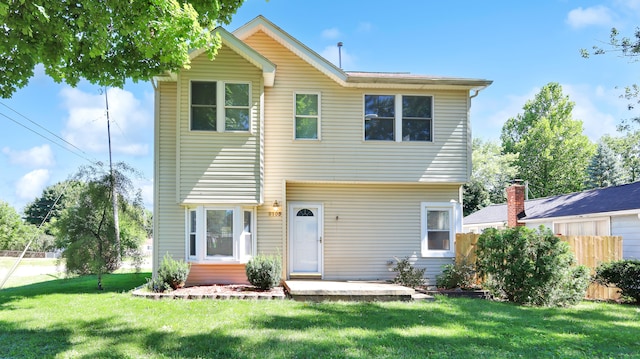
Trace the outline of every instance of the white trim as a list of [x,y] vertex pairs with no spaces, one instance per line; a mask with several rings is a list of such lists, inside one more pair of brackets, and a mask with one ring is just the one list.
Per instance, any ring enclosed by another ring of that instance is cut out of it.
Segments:
[[[322,97],[321,92],[317,91],[306,91],[302,90],[300,91],[294,91],[293,94],[293,140],[306,142],[321,141],[322,137],[321,130],[321,119]],[[296,137],[297,117],[297,98],[296,100],[298,94],[305,95],[317,95],[318,101],[317,116],[299,116],[302,117],[317,117],[317,138],[313,139],[299,138]]]
[[347,74],[336,66],[296,39],[262,16],[260,15],[255,18],[231,33],[242,42],[258,31],[262,31],[270,37],[298,56],[318,70],[341,85],[346,87]]
[[549,217],[545,218],[525,219],[520,220],[520,222],[527,223],[534,223],[554,221],[580,220],[609,216],[607,217],[630,215],[636,214],[640,215],[640,207],[639,209],[605,212],[591,213],[579,215],[575,215],[558,217]]
[[356,88],[398,88],[423,90],[427,88],[432,89],[483,89],[490,85],[492,81],[480,79],[472,79],[447,77],[419,76],[408,74],[388,74],[372,73],[368,76],[363,73],[348,73],[339,68],[265,18],[261,14],[255,18],[231,33],[241,41],[243,41],[260,30],[273,39],[343,87]]
[[[362,142],[375,142],[379,143],[384,142],[411,143],[435,143],[435,96],[431,94],[414,93],[367,92],[362,93]],[[367,119],[366,116],[366,96],[394,96],[394,132],[392,140],[367,140],[365,125]],[[402,132],[403,122],[403,103],[402,101],[404,96],[431,97],[431,116],[428,120],[430,123],[430,140],[426,141],[410,140],[404,141]]]
[[[185,235],[185,257],[189,263],[214,264],[219,263],[223,264],[238,263],[246,263],[256,253],[257,231],[257,225],[256,210],[255,206],[221,205],[209,205],[211,204],[194,207],[185,207],[184,225]],[[207,256],[206,225],[206,210],[233,210],[232,256]],[[251,211],[252,241],[252,256],[245,256],[242,254],[243,248],[240,247],[244,230],[244,212]],[[190,212],[196,211],[196,256],[189,256],[190,227]]]
[[[249,62],[258,68],[262,70],[264,85],[271,88],[274,85],[276,69],[276,65],[252,48],[222,27],[217,27],[214,31],[215,35],[219,35],[221,39],[221,44],[225,45]],[[191,61],[192,60],[204,53],[206,49],[203,48],[192,51],[189,55]],[[169,74],[170,79],[174,78],[172,73]]]
[[318,234],[319,238],[318,245],[318,266],[319,270],[318,275],[319,273],[322,279],[324,276],[324,258],[323,254],[324,242],[324,207],[323,203],[317,202],[300,202],[296,201],[287,203],[287,217],[289,225],[288,234],[288,244],[287,248],[289,253],[287,269],[287,275],[293,274],[293,252],[292,247],[293,243],[294,221],[293,219],[295,214],[293,212],[296,207],[310,207],[318,210],[317,220],[318,222]]
[[[421,231],[421,257],[455,257],[455,234],[461,231],[462,212],[460,204],[454,201],[449,202],[421,202],[420,207]],[[450,250],[433,250],[428,248],[427,212],[431,210],[447,210],[449,213],[449,238]]]
[[[188,115],[189,119],[188,128],[190,133],[212,133],[210,132],[227,133],[253,134],[253,126],[254,120],[252,114],[252,81],[240,81],[216,79],[204,79],[192,78],[189,81],[188,89],[189,87],[188,102],[189,111]],[[207,83],[215,83],[216,87],[216,130],[194,130],[192,127],[192,109],[193,105],[192,100],[193,90],[192,86],[194,82]],[[249,121],[247,130],[226,130],[226,108],[235,108],[244,109],[246,106],[227,106],[225,103],[226,85],[229,84],[233,85],[238,84],[243,84],[248,86],[248,104],[246,108],[248,112],[248,119]]]

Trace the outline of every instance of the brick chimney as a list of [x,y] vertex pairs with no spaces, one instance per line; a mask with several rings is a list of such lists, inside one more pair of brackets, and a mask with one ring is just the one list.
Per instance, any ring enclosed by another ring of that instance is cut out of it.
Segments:
[[522,226],[525,224],[518,221],[525,216],[525,208],[524,204],[525,200],[525,186],[521,184],[523,182],[520,180],[515,180],[513,184],[507,188],[507,226],[510,227]]

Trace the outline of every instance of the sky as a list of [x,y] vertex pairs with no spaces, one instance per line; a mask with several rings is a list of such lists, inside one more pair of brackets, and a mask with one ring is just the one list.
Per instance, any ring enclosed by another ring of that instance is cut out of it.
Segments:
[[[631,117],[624,100],[619,98],[625,86],[636,82],[640,74],[640,64],[612,54],[582,58],[579,49],[606,44],[612,26],[629,37],[640,24],[640,0],[573,1],[569,0],[521,1],[441,1],[407,0],[398,2],[373,0],[355,1],[246,0],[226,29],[232,31],[259,15],[263,15],[292,36],[332,62],[339,64],[337,42],[342,42],[342,68],[347,71],[400,72],[427,75],[487,79],[494,83],[472,100],[471,117],[473,137],[498,141],[503,123],[522,112],[522,107],[549,82],[560,82],[564,93],[575,103],[573,118],[583,121],[584,132],[594,143],[604,134],[616,135],[616,125],[622,119]],[[21,212],[25,205],[41,195],[43,188],[69,178],[82,166],[98,161],[108,165],[109,158],[104,88],[84,82],[75,87],[53,83],[39,66],[27,86],[19,90],[9,99],[0,99],[0,198]],[[150,82],[129,83],[122,89],[112,88],[107,90],[114,162],[126,162],[142,172],[134,181],[141,190],[147,207],[152,209],[153,191],[153,88]]]

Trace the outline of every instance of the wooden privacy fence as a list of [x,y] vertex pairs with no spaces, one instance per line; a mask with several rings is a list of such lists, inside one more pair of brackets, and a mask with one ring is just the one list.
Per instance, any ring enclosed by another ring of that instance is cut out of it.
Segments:
[[[577,264],[584,265],[590,268],[593,275],[596,267],[601,263],[622,259],[622,236],[560,236],[561,239],[569,244],[576,258]],[[468,233],[460,233],[456,235],[455,251],[456,249],[456,264],[465,261],[470,264],[475,264],[476,260],[476,246],[480,234]],[[603,286],[595,284],[591,284],[588,289],[585,298],[592,299],[607,300],[619,298],[618,289]]]

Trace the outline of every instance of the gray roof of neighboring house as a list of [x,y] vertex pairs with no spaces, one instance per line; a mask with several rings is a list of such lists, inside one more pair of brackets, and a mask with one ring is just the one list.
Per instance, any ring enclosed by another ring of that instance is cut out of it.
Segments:
[[[573,216],[640,209],[640,181],[633,183],[617,186],[591,190],[563,195],[530,200],[525,201],[525,214],[524,221],[529,220]],[[500,204],[486,207],[464,218],[463,223],[467,225],[473,224],[507,222],[507,204]]]

